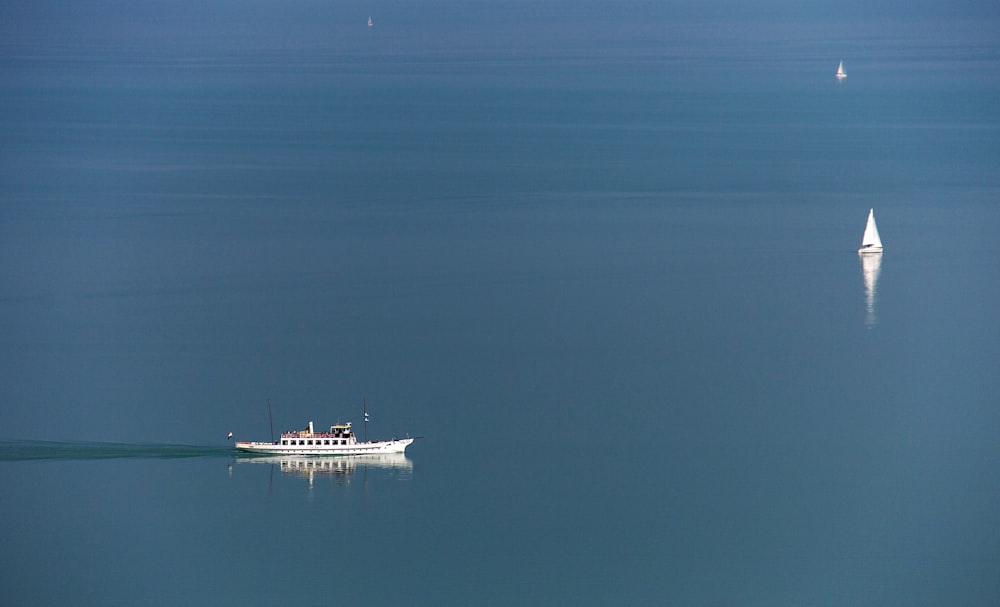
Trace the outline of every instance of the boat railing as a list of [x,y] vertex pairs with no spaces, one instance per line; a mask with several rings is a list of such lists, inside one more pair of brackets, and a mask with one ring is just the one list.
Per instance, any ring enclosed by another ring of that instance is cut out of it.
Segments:
[[354,435],[350,433],[312,432],[302,432],[295,431],[291,432],[284,432],[281,434],[281,438],[296,438],[294,439],[303,438],[349,438]]

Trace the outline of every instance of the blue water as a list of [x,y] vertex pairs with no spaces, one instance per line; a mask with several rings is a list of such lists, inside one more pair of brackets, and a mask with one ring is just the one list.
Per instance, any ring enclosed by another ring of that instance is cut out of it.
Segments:
[[[314,593],[314,601],[473,605],[989,606],[1000,602],[1000,313],[1000,14],[984,5],[665,2],[192,2],[114,3],[8,2],[0,15],[0,605],[224,605],[280,603]],[[237,456],[225,436],[261,440],[270,436],[269,399],[276,430],[360,420],[366,402],[372,436],[420,435],[402,461],[278,461]],[[876,270],[855,253],[872,206],[886,249]],[[849,78],[832,77],[842,59]]]

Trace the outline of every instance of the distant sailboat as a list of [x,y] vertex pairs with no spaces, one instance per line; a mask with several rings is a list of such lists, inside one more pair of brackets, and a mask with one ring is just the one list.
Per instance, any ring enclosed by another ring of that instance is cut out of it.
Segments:
[[846,71],[844,69],[843,61],[840,61],[836,74],[836,79],[843,79],[847,77]]
[[859,254],[874,253],[882,253],[883,249],[882,243],[879,234],[874,217],[873,210],[871,208],[863,236],[861,248],[858,250]]
[[368,23],[368,27],[373,27],[374,24],[373,23],[371,16],[369,16]]

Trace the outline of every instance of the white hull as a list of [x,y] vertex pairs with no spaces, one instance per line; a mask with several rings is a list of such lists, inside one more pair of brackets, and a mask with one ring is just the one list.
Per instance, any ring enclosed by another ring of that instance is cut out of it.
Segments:
[[863,247],[858,250],[858,254],[868,254],[883,253],[883,248],[881,247]]
[[414,439],[407,438],[384,441],[359,443],[344,445],[284,445],[272,442],[262,442],[238,441],[234,444],[238,450],[249,453],[273,455],[322,456],[348,456],[403,453],[406,447],[412,443]]

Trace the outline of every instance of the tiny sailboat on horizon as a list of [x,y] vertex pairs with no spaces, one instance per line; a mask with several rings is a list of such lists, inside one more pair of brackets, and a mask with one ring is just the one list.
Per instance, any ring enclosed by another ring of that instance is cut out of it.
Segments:
[[369,26],[367,27],[373,27],[374,24],[373,23],[371,16],[369,16],[367,25]]
[[862,245],[858,252],[859,254],[876,253],[883,253],[883,247],[874,217],[873,207],[869,213],[865,230],[862,239]]
[[836,74],[836,79],[841,80],[847,77],[846,70],[845,72],[843,61],[841,60],[838,67]]

